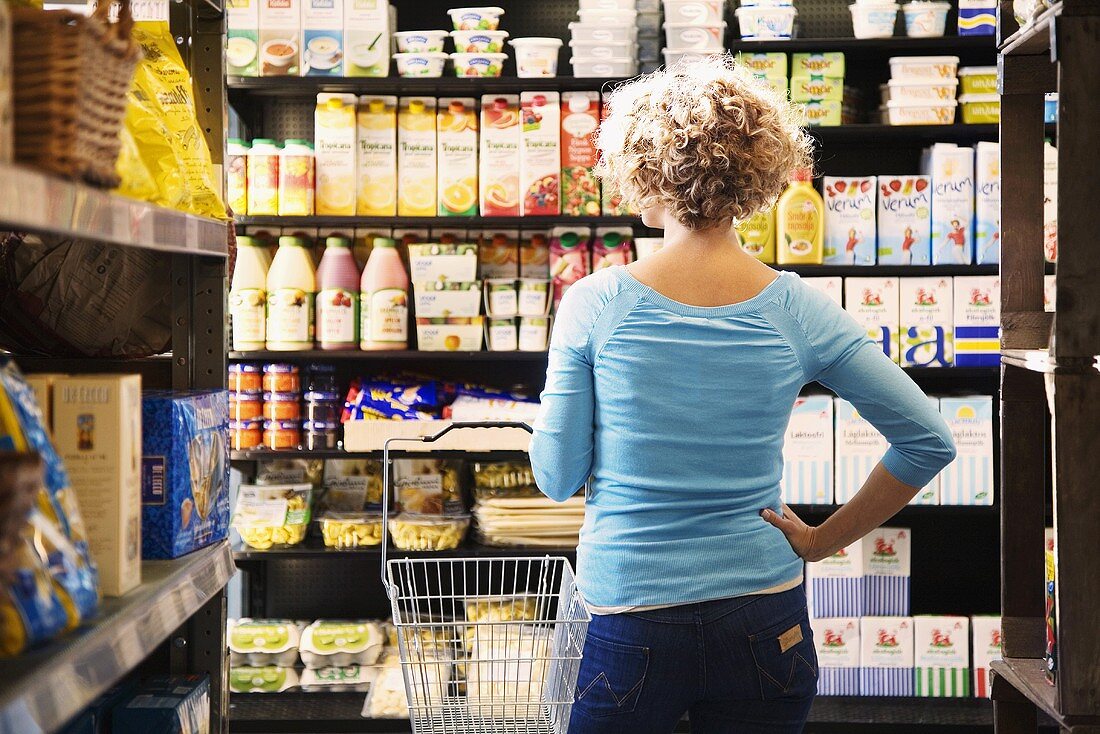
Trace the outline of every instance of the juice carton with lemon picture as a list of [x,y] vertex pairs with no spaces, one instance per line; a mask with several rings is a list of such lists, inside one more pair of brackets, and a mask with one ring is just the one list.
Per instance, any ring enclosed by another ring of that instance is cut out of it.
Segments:
[[560,131],[560,95],[556,92],[523,92],[521,96],[521,139],[520,156],[521,212],[522,216],[561,215],[560,180],[561,176]]
[[562,120],[561,127],[562,206],[563,214],[571,216],[598,216],[600,212],[600,185],[593,171],[597,161],[596,134],[599,123],[599,92],[567,92],[563,94]]
[[475,216],[478,212],[478,118],[474,98],[441,98],[438,103],[437,124],[438,166],[438,215],[443,216]]
[[948,367],[954,363],[954,336],[953,287],[952,278],[902,278],[900,285],[901,342],[902,346],[901,365],[907,367]]
[[992,396],[973,396],[969,397],[945,397],[940,399],[941,415],[946,422],[956,445],[957,457],[941,474],[941,505],[991,505],[993,501],[993,474],[993,411]]
[[932,190],[932,222],[931,231],[933,264],[972,264],[974,255],[973,237],[974,193],[974,152],[972,148],[940,143],[936,143],[922,160],[926,163],[924,171],[931,176]]
[[825,176],[823,181],[825,213],[824,248],[824,264],[851,265],[874,265],[876,261],[876,177],[849,178]]
[[1000,154],[999,143],[979,142],[976,147],[975,162],[975,250],[977,264],[991,264],[1000,262],[1000,203],[1001,199]]
[[302,64],[303,74],[307,76],[344,76],[344,59],[345,55],[343,27],[343,0],[302,0]]
[[354,215],[356,210],[356,95],[350,94],[320,93],[317,97],[315,119],[316,195],[315,210],[318,215]]
[[384,77],[388,75],[390,64],[390,36],[392,28],[388,0],[338,0],[344,3],[344,25],[345,75],[351,77]]
[[890,176],[878,176],[879,189],[878,204],[878,264],[925,265],[931,264],[931,177],[910,175]]
[[480,212],[482,216],[520,216],[519,150],[521,133],[519,95],[484,95],[481,100],[480,155]]
[[873,341],[881,345],[885,354],[896,362],[900,362],[899,343],[900,307],[898,278],[847,278],[845,286],[845,310],[862,326],[866,329],[868,337]]
[[358,147],[357,170],[358,181],[357,214],[364,216],[395,216],[397,209],[397,121],[396,114],[397,98],[393,96],[361,96],[359,100],[357,115],[357,143]]
[[399,99],[398,118],[398,183],[397,188],[399,216],[435,216],[436,210],[437,143],[436,138],[436,99],[429,97],[409,97]]
[[959,276],[954,278],[954,321],[955,365],[962,367],[997,367],[1000,363],[1000,276]]
[[301,13],[299,0],[259,0],[259,76],[298,76],[300,72],[300,43]]
[[259,72],[259,7],[262,0],[229,0],[226,4],[227,31],[226,46],[226,71],[227,75],[246,76],[257,76]]

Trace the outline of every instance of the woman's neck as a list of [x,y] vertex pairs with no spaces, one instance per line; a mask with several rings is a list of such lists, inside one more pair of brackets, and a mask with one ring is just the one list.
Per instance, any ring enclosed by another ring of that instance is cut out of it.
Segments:
[[690,230],[672,217],[665,215],[664,220],[664,227],[663,248],[676,248],[686,246],[698,249],[722,249],[736,244],[736,236],[731,227],[716,227],[704,230]]

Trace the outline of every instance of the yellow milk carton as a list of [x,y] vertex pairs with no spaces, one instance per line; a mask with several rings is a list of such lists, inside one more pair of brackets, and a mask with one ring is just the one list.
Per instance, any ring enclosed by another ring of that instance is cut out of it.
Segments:
[[951,277],[926,277],[922,278],[902,278],[900,285],[900,304],[902,353],[901,366],[918,367],[948,367],[954,363],[954,335],[953,282]]
[[520,95],[522,128],[520,155],[521,210],[523,216],[561,215],[560,181],[561,175],[560,133],[560,95],[556,92],[525,92]]
[[434,216],[436,212],[437,147],[435,109],[437,100],[430,97],[404,97],[399,100],[398,114],[397,153],[398,177],[398,216]]
[[478,117],[474,98],[440,98],[437,116],[438,173],[437,179],[438,215],[443,216],[475,216],[478,212]]
[[359,100],[357,115],[357,171],[358,181],[357,214],[364,216],[395,216],[397,211],[397,121],[396,114],[397,98],[393,96],[361,96]]
[[316,191],[315,210],[318,215],[354,215],[356,211],[356,96],[352,94],[321,93],[317,95],[317,105],[315,115],[315,175]]
[[390,64],[390,39],[392,27],[388,0],[344,0],[344,25],[345,75],[351,77],[384,77],[388,75]]
[[480,150],[480,211],[482,216],[520,216],[519,154],[520,142],[519,95],[483,95],[481,101]]
[[899,343],[899,278],[847,278],[845,285],[845,310],[861,325],[866,329],[869,338],[882,346],[884,352],[896,362],[900,362]]
[[259,44],[260,48],[259,69],[259,76],[298,76],[300,72],[300,43],[301,13],[299,0],[259,0]]

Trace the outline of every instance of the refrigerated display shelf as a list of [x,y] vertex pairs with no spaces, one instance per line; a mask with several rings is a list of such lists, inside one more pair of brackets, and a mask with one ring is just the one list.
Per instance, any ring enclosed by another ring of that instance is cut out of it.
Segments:
[[534,228],[573,224],[587,226],[644,226],[638,217],[618,216],[585,216],[473,217],[440,216],[436,217],[374,216],[257,216],[245,215],[236,217],[238,225],[244,227],[269,226],[292,227],[361,228],[368,229],[372,227],[401,228],[428,227],[447,228],[470,227]]
[[[339,550],[325,547],[321,538],[313,535],[298,545],[257,551],[242,544],[235,545],[233,551],[234,560],[238,562],[271,561],[313,558],[335,558],[357,556],[368,561],[381,561],[381,545]],[[396,549],[391,545],[387,551],[388,558],[463,558],[467,557],[498,558],[557,556],[575,556],[576,548],[516,548],[487,546],[468,539],[455,549],[436,551],[408,551]]]
[[[348,451],[341,449],[309,450],[302,449],[278,450],[258,448],[245,450],[231,450],[230,455],[231,461],[279,460],[309,458],[314,459],[381,459],[383,454],[382,450],[366,451]],[[397,450],[390,450],[395,458],[410,459],[422,458],[426,459],[467,458],[473,455],[484,460],[492,459],[496,461],[527,460],[527,453],[513,450],[485,451],[447,450],[427,451]]]
[[466,96],[497,93],[517,93],[521,91],[582,91],[607,89],[630,78],[582,77],[563,76],[539,78],[499,77],[494,78],[445,76],[436,78],[409,78],[392,75],[385,77],[249,77],[231,76],[227,78],[227,88],[232,98],[240,95],[263,96],[308,97],[320,92],[339,92],[363,94]]
[[996,50],[994,36],[966,36],[948,35],[946,36],[921,38],[917,37],[897,36],[882,38],[860,39],[852,37],[828,38],[804,38],[764,40],[760,41],[732,39],[729,44],[732,51],[759,52],[808,52],[841,51],[853,55],[905,55],[910,54],[953,53],[961,51],[988,51],[991,57]]
[[545,351],[430,351],[413,350],[387,351],[363,351],[359,350],[339,351],[313,350],[309,351],[289,352],[280,351],[229,352],[228,357],[233,361],[313,362],[345,361],[364,362],[417,361],[442,361],[458,363],[477,362],[545,362],[548,356]]

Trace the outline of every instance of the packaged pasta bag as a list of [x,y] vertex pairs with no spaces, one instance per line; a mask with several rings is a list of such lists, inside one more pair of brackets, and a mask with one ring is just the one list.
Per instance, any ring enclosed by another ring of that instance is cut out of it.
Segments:
[[[131,126],[127,122],[120,130],[121,145],[115,169],[121,184],[114,190],[118,194],[142,201],[159,203],[159,191],[157,182],[149,166],[142,156],[142,151],[135,138]],[[132,104],[128,104],[127,113],[138,109]]]

